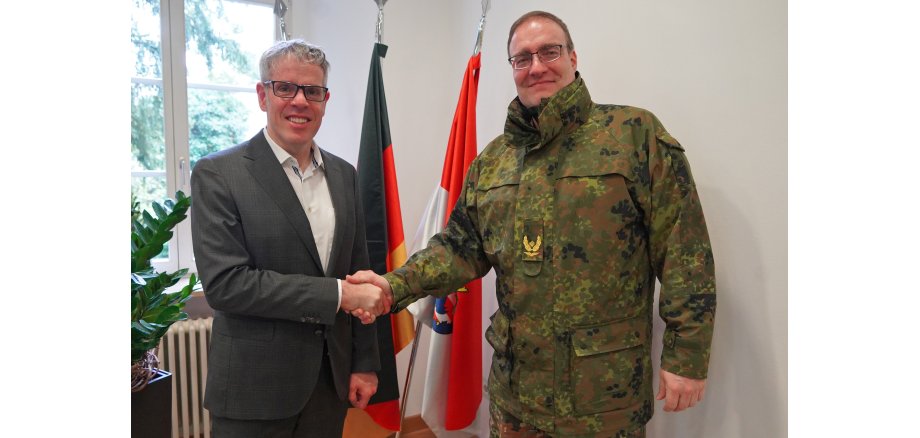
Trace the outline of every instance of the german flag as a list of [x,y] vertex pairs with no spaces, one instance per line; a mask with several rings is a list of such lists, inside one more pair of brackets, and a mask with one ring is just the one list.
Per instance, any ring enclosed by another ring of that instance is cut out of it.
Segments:
[[[358,163],[358,174],[359,190],[365,214],[367,239],[371,268],[376,273],[383,274],[403,265],[407,259],[394,160],[381,67],[381,58],[385,57],[388,46],[376,42],[372,53]],[[396,372],[395,355],[412,342],[415,336],[413,316],[405,310],[393,315],[384,315],[376,319],[381,368],[378,374],[378,391],[371,399],[366,411],[377,424],[389,430],[395,431],[400,429],[400,396]]]

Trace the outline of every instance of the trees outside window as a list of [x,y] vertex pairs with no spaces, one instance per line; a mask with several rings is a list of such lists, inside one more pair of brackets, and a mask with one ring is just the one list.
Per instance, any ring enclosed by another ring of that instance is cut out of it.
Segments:
[[[255,86],[259,79],[258,60],[261,52],[275,41],[275,20],[272,0],[132,0],[131,29],[133,75],[131,79],[131,195],[145,208],[155,201],[170,197],[179,189],[189,194],[190,170],[198,159],[212,152],[232,146],[248,138],[264,126],[266,118],[258,107]],[[153,262],[158,269],[194,268],[189,224],[187,220],[177,228],[174,239]]]

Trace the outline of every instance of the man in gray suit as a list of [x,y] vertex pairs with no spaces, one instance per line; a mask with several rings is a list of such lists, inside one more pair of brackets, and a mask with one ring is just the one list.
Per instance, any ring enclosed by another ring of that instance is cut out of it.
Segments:
[[261,82],[256,85],[260,108],[267,113],[267,127],[248,141],[198,160],[191,177],[193,251],[207,302],[215,310],[204,405],[210,411],[214,437],[341,437],[348,403],[363,409],[377,388],[378,353],[375,325],[364,325],[349,313],[358,309],[375,315],[387,311],[391,304],[380,288],[369,284],[355,285],[341,280],[349,273],[369,268],[363,212],[358,197],[355,167],[315,145],[314,138],[320,127],[330,93],[326,87],[329,64],[322,50],[299,39],[277,43],[263,54],[260,63]]

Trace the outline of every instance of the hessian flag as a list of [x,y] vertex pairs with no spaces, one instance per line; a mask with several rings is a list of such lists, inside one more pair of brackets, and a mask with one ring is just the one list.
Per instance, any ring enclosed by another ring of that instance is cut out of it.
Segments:
[[[433,329],[422,406],[422,418],[437,436],[474,436],[476,433],[448,432],[474,429],[483,394],[482,345],[482,305],[481,280],[477,279],[465,286],[466,293],[453,293],[448,297],[435,300],[431,298],[413,304],[409,310]],[[429,238],[443,229],[459,197],[468,168],[477,154],[476,119],[475,115],[481,57],[478,53],[469,59],[452,125],[439,186],[430,200],[414,243],[414,250],[426,247]]]

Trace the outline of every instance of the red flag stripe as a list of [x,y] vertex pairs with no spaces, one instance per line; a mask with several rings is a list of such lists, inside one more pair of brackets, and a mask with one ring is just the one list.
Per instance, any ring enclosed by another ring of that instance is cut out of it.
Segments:
[[[397,248],[404,244],[404,234],[398,190],[397,179],[392,144],[383,149],[382,157],[383,167],[385,200],[386,206],[388,245],[388,253],[392,253]],[[390,271],[401,266],[405,261],[404,259],[393,266],[386,267]]]
[[400,430],[399,417],[400,419],[400,410],[399,401],[398,399],[366,406],[365,410],[373,419],[376,423],[383,427],[392,431],[396,431]]
[[[445,426],[447,430],[463,429],[473,422],[482,399],[482,354],[481,350],[482,336],[482,311],[481,280],[477,279],[466,285],[468,292],[457,294],[457,304],[454,315],[453,341],[451,346]],[[442,186],[449,192],[445,224],[463,188],[463,182],[470,165],[477,155],[476,124],[476,107],[480,62],[480,53],[469,59],[452,125],[450,139],[442,177]]]

